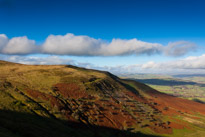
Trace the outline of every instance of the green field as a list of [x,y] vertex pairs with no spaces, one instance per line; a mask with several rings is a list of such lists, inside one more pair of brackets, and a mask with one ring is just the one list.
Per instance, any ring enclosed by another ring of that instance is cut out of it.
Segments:
[[204,76],[196,75],[198,76],[193,75],[177,76],[167,75],[147,74],[134,74],[132,75],[121,75],[122,78],[131,79],[135,80],[136,81],[144,83],[157,90],[161,92],[169,94],[175,96],[187,99],[196,101],[201,103],[205,103],[205,78]]

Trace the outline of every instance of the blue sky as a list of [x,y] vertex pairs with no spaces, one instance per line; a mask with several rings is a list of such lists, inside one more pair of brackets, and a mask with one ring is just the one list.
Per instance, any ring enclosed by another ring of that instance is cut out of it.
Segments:
[[111,40],[113,38],[123,38],[125,39],[136,38],[144,40],[149,40],[157,42],[153,39],[166,39],[171,40],[173,39],[204,38],[205,25],[205,20],[204,16],[205,10],[204,6],[205,2],[202,0],[0,0],[1,2],[0,16],[3,21],[0,22],[2,32],[7,34],[10,37],[26,35],[31,39],[34,39],[38,41],[43,41],[49,34],[60,34],[73,33],[76,35],[87,35],[91,37]]
[[[92,67],[103,69],[106,67],[132,66],[138,64],[142,65],[150,62],[154,62],[160,66],[165,62],[176,62],[181,60],[185,60],[191,56],[198,57],[203,59],[205,40],[205,7],[204,9],[205,1],[201,0],[0,0],[0,34],[4,34],[10,41],[14,38],[26,36],[28,40],[35,40],[34,46],[46,45],[45,42],[52,33],[54,36],[59,35],[64,38],[55,38],[56,41],[65,40],[65,36],[70,32],[75,37],[68,42],[75,41],[77,36],[85,36],[89,38],[82,38],[84,42],[90,41],[93,39],[91,47],[84,49],[84,52],[77,50],[65,52],[60,51],[56,52],[47,49],[52,47],[47,44],[47,48],[40,52],[35,49],[24,51],[28,47],[21,47],[14,52],[12,47],[12,52],[8,49],[12,46],[5,45],[6,49],[1,49],[1,59],[10,60],[16,56],[15,62],[23,62],[29,63],[29,57],[48,58],[51,56],[56,56],[63,60],[69,59],[76,63],[73,65],[88,64]],[[119,47],[123,50],[123,44],[131,47],[124,52],[120,51],[113,41],[113,39],[118,39],[122,40]],[[85,53],[88,49],[92,51],[93,47],[103,48],[102,50],[90,53]],[[140,52],[147,44],[152,48],[151,54],[149,50],[144,50]],[[168,53],[171,47],[182,52]],[[194,66],[195,69],[200,69],[201,73],[205,64],[201,64],[198,68]],[[136,41],[129,42],[133,39],[143,41],[142,46]],[[117,50],[110,53],[106,55],[106,50]],[[153,67],[149,70],[141,72],[154,72]],[[134,72],[140,72],[141,68],[138,67]],[[183,50],[176,48],[182,45],[184,46]],[[157,47],[153,47],[153,43],[158,43]],[[159,46],[168,47],[164,50]],[[64,60],[58,63],[66,63]],[[54,46],[61,44],[57,42]],[[107,48],[103,49],[106,43]],[[66,47],[65,50],[71,50]],[[157,50],[157,54],[153,52]],[[179,69],[187,69],[183,67]],[[31,44],[33,42],[27,42]],[[65,44],[64,46],[70,46]],[[85,46],[83,44],[79,46]]]

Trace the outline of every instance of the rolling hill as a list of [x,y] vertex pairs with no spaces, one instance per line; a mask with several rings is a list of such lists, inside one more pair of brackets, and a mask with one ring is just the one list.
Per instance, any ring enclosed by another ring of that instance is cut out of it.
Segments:
[[144,84],[130,80],[121,79],[108,72],[86,69],[68,65],[25,65],[2,61],[0,61],[0,137],[65,137],[69,136],[78,137],[82,136],[95,137],[102,137],[145,136],[193,136],[202,137],[205,133],[205,104],[179,98],[162,93],[155,90]]

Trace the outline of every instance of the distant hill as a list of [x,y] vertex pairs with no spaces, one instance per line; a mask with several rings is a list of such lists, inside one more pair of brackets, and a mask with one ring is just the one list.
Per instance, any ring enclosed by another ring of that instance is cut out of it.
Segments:
[[162,93],[155,90],[144,84],[130,80],[124,80],[117,77],[108,72],[86,69],[73,66],[59,65],[25,65],[0,61],[0,137],[66,137],[70,136],[77,137],[127,137],[131,136],[135,137],[148,136],[193,136],[202,137],[205,133],[205,105],[200,103],[179,98]]

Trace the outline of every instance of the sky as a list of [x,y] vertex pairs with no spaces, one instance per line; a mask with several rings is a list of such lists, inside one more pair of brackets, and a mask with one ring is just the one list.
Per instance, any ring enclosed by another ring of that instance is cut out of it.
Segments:
[[15,62],[26,64],[69,64],[84,67],[109,71],[116,74],[119,73],[181,73],[205,73],[205,13],[205,0],[0,0],[0,59]]

